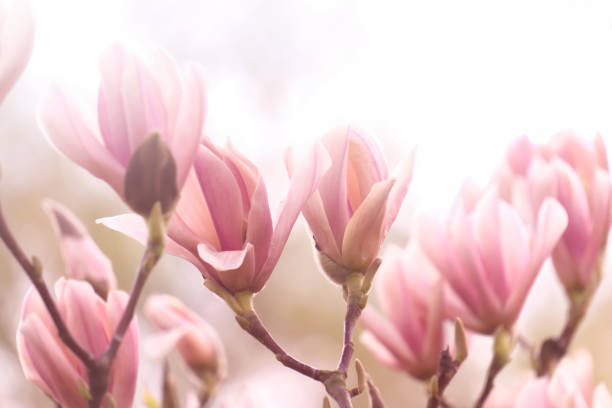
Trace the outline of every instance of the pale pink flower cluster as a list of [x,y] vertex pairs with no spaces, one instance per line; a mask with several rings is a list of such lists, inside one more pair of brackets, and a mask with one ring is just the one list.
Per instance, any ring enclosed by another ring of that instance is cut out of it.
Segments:
[[[27,379],[35,384],[62,406],[73,408],[87,408],[88,382],[87,371],[82,362],[66,348],[59,336],[55,325],[37,292],[32,287],[27,293],[23,308],[17,336],[17,342],[20,361]],[[110,291],[106,300],[102,299],[87,282],[61,278],[55,285],[56,301],[61,315],[67,327],[77,342],[89,352],[96,357],[105,352],[115,328],[124,310],[128,295],[121,291]],[[105,399],[105,407],[128,408],[132,406],[137,379],[139,338],[136,318],[130,325],[111,370],[108,392],[111,396]]]
[[585,351],[580,351],[574,355],[567,357],[560,361],[551,377],[529,378],[518,389],[510,390],[503,388],[496,388],[485,403],[485,408],[527,408],[531,407],[546,408],[612,408],[612,398],[605,384],[601,383],[594,387],[593,362],[591,356]]

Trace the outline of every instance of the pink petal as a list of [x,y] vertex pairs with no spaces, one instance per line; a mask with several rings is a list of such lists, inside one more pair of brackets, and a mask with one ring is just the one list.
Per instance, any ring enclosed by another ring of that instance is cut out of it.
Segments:
[[428,305],[428,310],[426,328],[426,335],[422,342],[422,346],[421,357],[424,363],[429,363],[429,368],[435,373],[438,365],[439,355],[443,347],[444,335],[443,331],[444,311],[444,301],[443,292],[444,286],[442,281],[439,281],[433,288],[430,301]]
[[[520,280],[521,275],[527,271],[530,253],[529,242],[529,234],[518,213],[506,203],[503,202],[499,204],[499,226],[500,240],[503,268],[510,291],[516,281]],[[506,300],[509,294],[507,291],[503,299]]]
[[[137,318],[134,316],[124,337],[112,367],[109,389],[114,399],[117,408],[131,408],[136,388],[138,373],[139,347],[139,336]],[[110,291],[106,307],[106,316],[108,320],[109,329],[110,333],[113,333],[121,318],[128,300],[127,293],[120,291]]]
[[557,193],[557,187],[558,181],[553,168],[551,165],[540,158],[535,158],[530,166],[528,174],[529,189],[531,196],[532,210],[534,214],[537,214],[541,205],[545,198],[550,197],[556,197]]
[[[173,140],[174,134],[181,104],[181,100],[184,93],[180,75],[179,74],[179,68],[173,58],[164,50],[160,48],[154,48],[145,58],[145,63],[152,76],[158,84],[167,114],[167,122],[169,134],[167,139],[170,144]],[[184,88],[188,88],[187,83]]]
[[232,173],[225,163],[208,148],[201,146],[197,154],[197,158],[194,167],[218,236],[221,250],[236,250],[243,247],[243,227],[245,220],[240,189]]
[[[502,313],[502,300],[494,289],[494,277],[485,268],[483,261],[484,256],[480,253],[476,245],[473,222],[463,211],[457,211],[449,226],[449,233],[451,237],[451,244],[452,250],[450,254],[453,260],[454,271],[460,284],[466,292],[465,286],[471,287],[476,291],[463,300],[487,327],[483,333],[490,333],[499,326]],[[471,218],[475,218],[477,214],[473,214]],[[455,283],[455,290],[459,287]],[[485,212],[481,216],[486,217]],[[497,219],[491,221],[497,223]]]
[[[333,233],[330,226],[321,197],[318,191],[315,191],[303,206],[302,213],[307,222],[314,237],[315,242],[319,250],[323,252],[339,263],[341,260],[340,253]],[[288,173],[291,179],[293,177],[295,162],[295,158],[292,150],[285,151],[285,162]]]
[[147,336],[146,345],[146,355],[152,358],[160,360],[167,358],[168,354],[173,351],[177,344],[189,330],[187,326],[183,326],[168,330],[166,330]]
[[593,408],[612,408],[612,398],[605,384],[601,382],[596,388],[594,393],[593,402]]
[[415,151],[412,151],[407,160],[400,163],[394,171],[392,177],[396,181],[389,195],[387,203],[387,210],[385,215],[383,235],[386,235],[392,224],[395,220],[401,207],[413,175]]
[[105,304],[100,297],[95,294],[92,287],[88,283],[81,281],[61,279],[57,281],[55,288],[58,300],[58,307],[67,327],[77,342],[84,348],[95,356],[101,355],[106,349],[108,342],[108,333],[105,326]]
[[586,247],[592,228],[589,206],[586,193],[579,177],[567,164],[560,160],[555,160],[553,163],[558,179],[558,189],[556,198],[566,211],[568,216],[568,225],[562,238],[573,257],[581,257]]
[[[147,228],[143,219],[136,214],[130,213],[111,217],[107,217],[96,220],[96,222],[104,225],[109,228],[132,238],[143,245],[147,243]],[[201,271],[207,271],[200,259],[189,249],[178,243],[169,237],[166,237],[166,241],[164,250],[168,253],[185,259],[194,265]],[[174,228],[176,228],[174,218],[176,217],[176,213],[169,224],[169,235],[175,236]],[[181,227],[184,229],[187,227]]]
[[561,205],[553,199],[547,198],[542,204],[538,213],[537,224],[532,240],[530,262],[528,268],[521,276],[520,280],[516,281],[511,295],[508,302],[507,309],[509,314],[512,318],[516,318],[531,286],[545,259],[548,257],[564,231],[568,223],[567,215]]
[[364,331],[360,336],[360,340],[363,345],[371,352],[378,361],[387,366],[393,369],[399,370],[402,369],[402,365],[393,354],[378,339],[374,334],[368,331]]
[[87,127],[81,116],[62,93],[56,88],[51,88],[47,94],[43,97],[38,115],[41,126],[46,136],[56,148],[77,164],[85,168],[93,175],[107,182],[123,198],[123,181],[125,170],[122,166],[98,140],[94,133]]
[[122,75],[120,88],[122,93],[124,114],[131,154],[145,138],[154,133],[158,132],[167,143],[169,139],[169,132],[167,126],[167,115],[159,86],[143,64],[135,58],[129,58],[127,62]]
[[598,133],[595,138],[594,143],[595,152],[597,157],[598,163],[600,167],[606,170],[609,170],[609,166],[606,147],[602,136]]
[[0,27],[0,103],[3,101],[10,90],[24,70],[26,66],[32,51],[34,40],[34,34],[35,30],[33,17],[29,2],[24,0],[12,1],[10,8],[6,9],[5,3],[0,11],[1,26]]
[[534,154],[534,147],[527,135],[523,135],[511,145],[507,152],[506,159],[511,170],[515,173],[524,176],[526,175],[532,158]]
[[257,278],[259,282],[265,282],[272,272],[279,258],[294,224],[302,208],[309,198],[317,188],[322,179],[323,175],[328,170],[331,163],[329,156],[323,147],[318,143],[310,152],[305,161],[297,168],[291,180],[288,192],[279,212],[275,224],[270,246],[270,250],[268,258],[259,273]]
[[246,241],[254,246],[255,254],[255,267],[258,271],[267,260],[273,229],[267,194],[263,178],[259,177],[258,183],[251,199],[251,206],[248,217],[248,225]]
[[217,251],[208,245],[204,244],[198,245],[198,251],[202,260],[217,272],[219,282],[228,290],[233,293],[247,290],[254,293],[259,291],[265,282],[261,283],[256,282],[256,272],[254,268],[254,246],[248,242],[242,250],[226,251]]
[[371,307],[367,307],[363,312],[360,318],[360,322],[366,331],[371,333],[382,346],[387,349],[390,354],[394,356],[395,360],[401,364],[402,368],[411,370],[416,364],[416,358],[413,353],[403,339],[401,335],[390,322],[382,317],[378,312],[374,311]]
[[548,380],[544,378],[538,378],[538,379],[530,381],[521,391],[516,402],[515,408],[532,408],[536,407],[541,408],[553,408],[548,399],[547,392],[548,384]]
[[334,130],[327,134],[323,139],[323,143],[331,159],[331,164],[321,181],[319,191],[332,232],[333,231],[338,247],[342,247],[342,242],[343,234],[350,216],[350,211],[349,204],[347,200],[347,161],[349,145],[349,128],[343,127]]
[[351,209],[351,213],[356,211],[360,204],[364,200],[374,184],[389,177],[386,162],[378,143],[374,140],[363,135],[349,127],[347,132],[349,136],[349,142],[346,173],[347,181],[347,195],[349,204]]
[[[440,223],[429,216],[424,216],[419,219],[418,231],[419,243],[428,257],[436,267],[443,277],[444,276],[461,301],[470,312],[470,316],[475,316],[481,313],[483,308],[482,302],[482,298],[470,280],[466,278],[459,263],[459,260],[455,254],[448,235]],[[458,306],[454,308],[452,313],[457,313],[464,308],[457,302],[452,302],[451,305]],[[466,326],[471,319],[467,319],[465,315],[461,314]],[[476,325],[469,325],[469,328],[476,329]]]
[[590,354],[584,350],[580,350],[573,355],[565,358],[561,360],[555,370],[560,370],[567,374],[573,385],[577,386],[581,394],[586,402],[590,403],[592,395],[591,394],[594,387],[593,360]]
[[[173,219],[178,216],[185,225],[185,228],[191,230],[199,242],[205,241],[219,249],[221,248],[213,220],[197,176],[195,170],[191,170],[188,176],[175,210],[175,215]],[[181,228],[176,232],[179,234],[185,230]],[[177,237],[177,241],[183,243],[183,240]]]
[[581,281],[584,286],[588,285],[600,254],[604,250],[603,246],[606,241],[612,219],[608,211],[612,202],[612,187],[609,173],[600,169],[596,169],[594,175],[593,183],[591,187],[590,202],[592,229],[587,245],[586,249],[581,260],[580,277]]
[[374,185],[366,198],[351,218],[347,224],[342,243],[342,257],[344,265],[352,269],[361,270],[365,270],[378,254],[383,238],[383,230],[388,198],[395,181],[394,179],[387,179]]
[[132,150],[130,146],[127,127],[127,119],[125,116],[124,103],[121,91],[122,87],[123,76],[128,62],[128,57],[124,49],[120,45],[116,44],[107,49],[101,56],[99,65],[101,74],[101,79],[98,96],[98,119],[101,135],[104,141],[105,146],[122,166],[127,167],[130,159]]
[[206,107],[206,103],[203,76],[201,68],[194,64],[190,64],[185,69],[183,75],[183,94],[179,111],[176,123],[176,127],[173,131],[170,143],[172,152],[177,163],[177,179],[180,187],[184,184],[198,151],[198,146],[201,140],[205,117]]
[[106,292],[116,289],[117,283],[110,261],[94,242],[81,222],[64,206],[51,200],[44,200],[43,205],[54,226],[56,233],[60,239],[60,243],[67,268],[68,275],[72,278],[86,281]]
[[55,341],[49,341],[52,336],[36,314],[31,314],[19,328],[24,340],[22,344],[26,347],[21,352],[27,352],[35,370],[42,383],[37,384],[44,390],[46,389],[62,406],[78,408],[87,408],[87,402],[80,393],[78,383],[87,387],[87,383],[79,374],[66,355],[64,346]]
[[[495,189],[491,189],[480,201],[474,211],[473,219],[474,221],[474,234],[486,276],[486,284],[491,287],[495,293],[497,298],[504,302],[507,297],[509,292],[508,279],[504,265],[504,258],[502,254],[500,224],[501,224],[499,208],[500,201],[498,197]],[[511,212],[506,212],[502,215],[511,215]]]
[[419,275],[407,275],[413,271],[409,269],[412,265],[407,262],[405,266],[401,254],[387,251],[377,272],[379,285],[378,292],[382,310],[402,336],[403,340],[407,343],[415,355],[420,354],[426,330],[423,317],[424,308],[419,299],[411,296],[413,291],[410,285],[415,286],[415,280],[419,283]]

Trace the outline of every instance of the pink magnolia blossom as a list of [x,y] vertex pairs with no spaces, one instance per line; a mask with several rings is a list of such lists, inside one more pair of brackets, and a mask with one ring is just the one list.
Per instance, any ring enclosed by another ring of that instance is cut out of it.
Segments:
[[102,57],[100,62],[101,80],[99,89],[97,110],[98,122],[97,126],[88,122],[72,101],[57,87],[53,87],[43,99],[39,114],[41,125],[46,135],[53,145],[70,159],[110,185],[121,197],[125,197],[124,178],[131,156],[143,140],[153,133],[158,133],[169,147],[177,164],[177,180],[179,187],[183,185],[193,161],[201,138],[205,113],[205,99],[201,67],[194,64],[187,64],[180,69],[170,56],[158,49],[146,62],[129,53],[121,46],[112,46]]
[[[411,180],[413,160],[412,156],[396,170],[395,175],[390,177],[385,159],[377,142],[348,126],[333,130],[321,139],[332,160],[332,165],[323,178],[317,190],[308,201],[302,212],[312,231],[323,269],[331,279],[338,283],[342,283],[351,271],[364,272],[376,258],[386,235],[397,215]],[[292,174],[293,158],[290,154],[286,157],[288,172]]]
[[411,245],[407,251],[402,251],[398,248],[393,248],[386,253],[378,272],[378,294],[385,318],[368,306],[363,312],[361,322],[366,330],[361,337],[362,342],[370,349],[381,362],[395,369],[403,370],[419,379],[427,379],[436,373],[440,354],[444,346],[443,328],[444,310],[442,284],[436,271],[427,261],[417,245]]
[[223,347],[217,334],[213,328],[196,314],[185,306],[181,301],[169,295],[151,295],[147,301],[145,308],[146,315],[162,333],[152,342],[157,352],[165,354],[175,347],[187,365],[201,380],[206,376],[212,376],[216,382],[220,380],[225,376],[226,365]]
[[[59,338],[55,325],[36,290],[31,287],[26,296],[17,335],[17,346],[20,361],[26,377],[64,408],[86,408],[88,404],[84,395],[88,388],[88,380],[86,368],[66,347]],[[67,327],[77,342],[94,356],[99,356],[105,351],[116,326],[120,319],[127,302],[127,294],[120,291],[110,291],[106,302],[94,292],[91,286],[86,282],[60,278],[55,285],[56,301],[60,313]],[[104,407],[130,408],[132,404],[136,385],[138,365],[138,331],[136,318],[131,324],[120,347],[111,370],[108,391],[115,405],[105,399]]]
[[541,377],[533,379],[523,386],[516,399],[515,408],[526,408],[530,407],[547,408],[612,408],[612,399],[605,385],[601,384],[593,390],[592,358],[586,353],[581,353],[573,358],[567,357],[562,360],[555,370],[551,378]]
[[[459,315],[467,328],[486,334],[492,333],[500,326],[510,328],[517,318],[531,286],[544,260],[548,257],[567,225],[567,214],[555,200],[548,198],[541,205],[535,225],[532,229],[524,223],[515,209],[499,198],[496,189],[491,189],[477,201],[469,197],[465,200],[461,199],[445,225],[429,217],[422,218],[419,227],[420,242],[425,252],[446,280],[452,290],[446,298],[447,310],[451,318]],[[474,208],[470,207],[470,202],[475,202]]]
[[602,139],[599,134],[591,144],[571,132],[564,132],[555,136],[549,144],[538,146],[533,144],[525,137],[518,140],[509,149],[505,166],[500,172],[498,179],[503,196],[520,210],[524,218],[530,222],[542,201],[547,197],[553,197],[563,206],[568,215],[568,227],[553,252],[552,257],[558,276],[567,289],[583,289],[590,284],[599,257],[605,245],[612,218],[612,189],[605,147]]
[[54,229],[60,240],[61,251],[66,264],[68,276],[73,279],[88,281],[93,286],[94,290],[104,298],[109,291],[117,289],[117,281],[110,260],[99,248],[90,236],[81,222],[64,206],[50,200],[46,200],[44,206],[53,224]]
[[[329,166],[329,158],[324,149],[317,145],[295,173],[286,196],[274,220],[271,215],[265,184],[256,166],[240,154],[229,143],[225,149],[214,145],[206,138],[199,147],[196,159],[168,228],[167,252],[184,258],[197,267],[206,279],[210,279],[231,293],[246,291],[256,293],[262,289],[275,267],[293,226],[304,204],[318,185],[322,175]],[[101,220],[106,226],[124,233],[142,242],[146,241],[146,230],[143,220],[130,214]]]
[[34,22],[32,13],[29,6],[29,2],[25,0],[13,0],[9,6],[4,2],[0,3],[0,103],[3,101],[8,93],[24,70],[31,54],[34,41]]

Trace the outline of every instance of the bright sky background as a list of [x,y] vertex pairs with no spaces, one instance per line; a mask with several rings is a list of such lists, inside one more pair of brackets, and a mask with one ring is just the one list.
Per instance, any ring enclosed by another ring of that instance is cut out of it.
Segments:
[[97,85],[97,57],[107,44],[116,39],[163,45],[178,57],[198,60],[209,73],[209,114],[207,128],[213,138],[230,138],[247,152],[278,155],[288,144],[305,144],[338,124],[350,122],[382,140],[392,165],[414,145],[419,145],[417,172],[412,190],[428,208],[445,208],[464,179],[469,176],[484,183],[499,161],[510,140],[526,132],[535,140],[544,140],[557,131],[571,127],[592,136],[598,129],[607,137],[612,131],[612,3],[605,1],[376,1],[216,1],[32,0],[38,16],[37,45],[28,73],[42,84],[52,81],[69,81],[73,87],[93,91]]

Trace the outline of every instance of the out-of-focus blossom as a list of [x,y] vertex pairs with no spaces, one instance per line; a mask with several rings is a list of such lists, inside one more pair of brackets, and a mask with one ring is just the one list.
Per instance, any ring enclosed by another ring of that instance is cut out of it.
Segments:
[[542,408],[612,408],[612,400],[608,391],[604,384],[600,384],[593,392],[592,358],[585,351],[572,358],[567,357],[561,361],[550,378],[546,377],[541,377],[533,379],[526,384],[519,393],[514,407],[519,408],[535,407]]
[[[88,381],[86,369],[82,362],[67,349],[60,339],[55,325],[36,290],[32,287],[27,293],[17,334],[17,347],[21,364],[27,379],[35,384],[62,406],[68,408],[87,408]],[[126,305],[128,297],[126,293],[119,291],[110,291],[106,302],[96,294],[87,282],[61,279],[55,285],[56,301],[61,316],[75,340],[86,350],[96,357],[104,353]],[[105,399],[104,407],[131,408],[136,385],[138,365],[138,330],[135,318],[128,328],[110,372],[108,391],[114,405]]]
[[225,398],[220,404],[220,408],[254,408],[268,406],[261,403],[256,403],[256,398],[253,397],[249,391],[248,388],[244,388],[233,396],[229,398]]
[[[332,160],[332,165],[323,178],[318,189],[307,202],[302,211],[312,231],[322,268],[333,281],[343,284],[347,276],[354,272],[365,272],[378,255],[382,243],[400,208],[412,176],[413,158],[411,154],[408,160],[400,165],[393,176],[389,177],[387,165],[377,141],[366,136],[349,127],[342,127],[332,131],[323,137],[322,141]],[[286,158],[289,174],[293,172],[292,154],[288,154]]]
[[[534,228],[527,227],[516,210],[499,198],[497,190],[492,188],[478,200],[461,198],[445,224],[426,216],[420,220],[419,237],[423,249],[441,274],[445,277],[452,292],[446,298],[446,307],[450,317],[460,316],[467,328],[485,334],[491,334],[499,327],[511,328],[517,318],[531,286],[544,260],[548,257],[567,225],[567,216],[559,203],[549,198],[542,202]],[[474,207],[470,209],[470,203],[475,203]]]
[[4,2],[0,3],[0,104],[4,99],[26,67],[33,48],[35,30],[33,16],[29,6],[29,2],[25,0],[13,0],[9,6]]
[[593,142],[588,142],[572,132],[564,132],[555,136],[549,144],[538,146],[533,144],[525,137],[520,138],[509,148],[505,165],[500,172],[498,178],[502,195],[518,209],[526,221],[531,223],[541,203],[547,197],[553,197],[563,206],[568,215],[568,226],[552,255],[557,274],[566,289],[584,289],[591,283],[598,259],[605,245],[612,218],[612,189],[606,152],[602,137],[598,135]]
[[[168,228],[167,252],[185,258],[199,269],[206,279],[210,279],[232,294],[244,291],[255,293],[262,289],[276,265],[291,230],[303,205],[317,187],[322,175],[329,166],[329,157],[323,148],[317,145],[296,171],[291,181],[288,192],[274,221],[271,216],[265,184],[256,166],[240,154],[228,143],[226,148],[215,146],[207,138],[199,147],[193,170],[189,176]],[[101,220],[106,226],[124,233],[142,242],[146,242],[146,227],[141,219],[130,214]]]
[[361,317],[361,322],[366,330],[361,337],[362,342],[370,349],[381,362],[395,369],[403,370],[419,379],[426,379],[436,373],[440,354],[444,346],[443,327],[444,311],[442,285],[440,278],[435,270],[422,254],[417,244],[413,244],[406,252],[395,247],[386,252],[379,270],[378,294],[385,318],[370,307],[365,309]]
[[218,382],[224,378],[226,373],[226,364],[224,351],[221,343],[214,329],[196,314],[185,306],[181,301],[169,295],[153,295],[148,298],[145,308],[146,315],[162,333],[153,342],[156,352],[164,354],[173,348],[177,350],[189,368],[202,380]]
[[205,113],[205,98],[201,67],[192,63],[179,68],[170,56],[160,50],[155,51],[146,61],[131,54],[120,46],[112,46],[102,57],[100,62],[101,82],[99,89],[97,110],[98,124],[89,123],[79,111],[76,104],[70,101],[62,91],[53,86],[43,100],[39,114],[41,125],[46,135],[53,145],[70,159],[110,185],[124,199],[124,180],[126,169],[135,150],[151,134],[158,133],[169,148],[177,164],[177,183],[180,188],[185,182],[201,139]]
[[116,278],[110,261],[94,242],[81,222],[65,206],[47,199],[43,205],[52,222],[55,231],[58,236],[63,257],[66,264],[67,273],[70,278],[89,282],[97,293],[105,299],[109,291],[117,289]]

